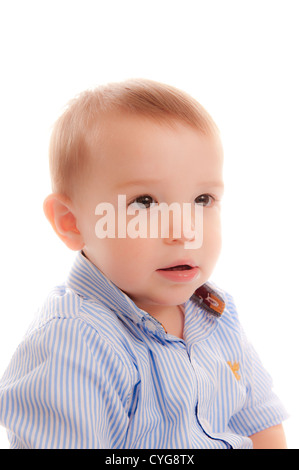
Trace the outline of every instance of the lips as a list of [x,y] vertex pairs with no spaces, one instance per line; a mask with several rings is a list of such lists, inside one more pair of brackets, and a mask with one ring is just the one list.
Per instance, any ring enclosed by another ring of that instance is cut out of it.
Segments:
[[157,273],[161,275],[165,279],[172,282],[188,282],[193,281],[198,278],[199,274],[199,267],[192,261],[187,261],[183,260],[173,264],[157,270]]

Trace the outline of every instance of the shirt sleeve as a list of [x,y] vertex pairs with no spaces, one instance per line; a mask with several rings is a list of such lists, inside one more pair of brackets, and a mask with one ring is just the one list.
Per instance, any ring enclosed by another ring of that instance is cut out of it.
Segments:
[[132,385],[132,372],[129,367],[103,338],[92,328],[79,319],[55,319],[40,329],[35,331],[21,343],[0,383],[0,423],[7,428],[11,448],[69,449],[74,448],[117,448],[122,446],[128,425],[128,410]]
[[273,390],[273,382],[271,377],[263,365],[261,360],[253,346],[248,340],[241,326],[241,341],[244,353],[243,365],[245,373],[246,397],[245,403],[241,410],[232,417],[229,423],[229,427],[238,434],[249,436],[272,426],[280,424],[289,416],[280,400]]

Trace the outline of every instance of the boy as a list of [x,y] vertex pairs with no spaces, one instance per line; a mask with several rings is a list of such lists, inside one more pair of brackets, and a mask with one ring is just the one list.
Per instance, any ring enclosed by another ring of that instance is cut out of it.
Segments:
[[[283,408],[271,389],[271,380],[243,333],[232,298],[225,292],[208,282],[220,252],[220,203],[223,191],[222,169],[223,155],[217,128],[207,112],[191,97],[169,86],[146,80],[131,80],[85,92],[71,102],[54,127],[50,147],[50,164],[53,192],[44,202],[45,213],[57,234],[69,248],[78,252],[74,265],[65,284],[53,290],[14,356],[0,384],[0,416],[13,448],[249,448],[286,448],[281,422],[287,417]],[[177,209],[176,215],[168,211],[166,226],[161,212],[154,218],[162,204]]]

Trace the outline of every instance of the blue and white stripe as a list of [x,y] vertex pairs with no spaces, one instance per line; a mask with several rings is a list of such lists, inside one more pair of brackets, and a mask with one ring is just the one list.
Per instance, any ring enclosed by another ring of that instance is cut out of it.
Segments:
[[[184,340],[168,335],[157,321],[135,305],[133,301],[113,284],[80,253],[77,257],[66,284],[53,290],[14,355],[0,383],[0,423],[7,428],[11,448],[176,448],[251,448],[251,441],[248,436],[268,427],[281,423],[287,416],[282,404],[272,391],[272,381],[242,330],[232,298],[227,293],[220,291],[226,302],[225,312],[219,319],[206,312],[193,296],[185,304],[185,321]],[[240,380],[236,379],[227,361],[239,363]]]

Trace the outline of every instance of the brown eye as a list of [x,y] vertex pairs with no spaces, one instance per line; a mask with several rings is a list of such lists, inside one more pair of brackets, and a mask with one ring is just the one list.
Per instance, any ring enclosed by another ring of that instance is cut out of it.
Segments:
[[136,198],[131,204],[137,205],[139,209],[146,209],[150,207],[151,205],[155,203],[154,199],[150,196],[148,195],[144,195]]
[[195,201],[197,204],[201,204],[202,206],[207,207],[211,206],[214,202],[215,201],[214,197],[208,194],[203,194],[199,196],[195,199]]

